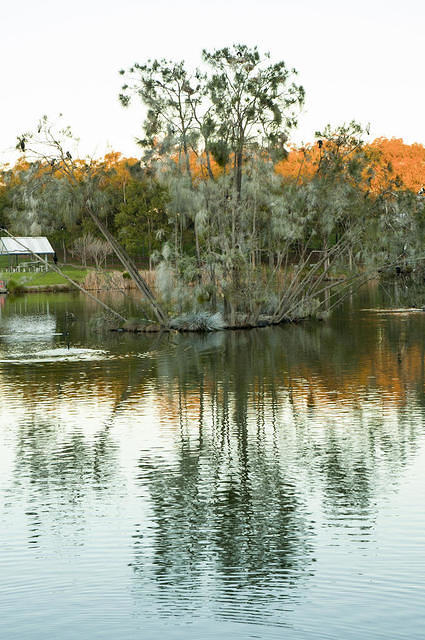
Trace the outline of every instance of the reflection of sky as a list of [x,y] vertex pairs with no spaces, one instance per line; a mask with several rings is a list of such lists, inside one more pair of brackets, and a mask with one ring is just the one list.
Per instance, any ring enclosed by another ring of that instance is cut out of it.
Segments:
[[36,364],[52,362],[77,362],[85,360],[98,360],[106,358],[105,352],[101,350],[88,349],[71,347],[63,347],[59,346],[53,349],[40,349],[40,344],[25,349],[21,344],[21,349],[8,352],[6,357],[3,359],[0,358],[0,363],[19,364]]

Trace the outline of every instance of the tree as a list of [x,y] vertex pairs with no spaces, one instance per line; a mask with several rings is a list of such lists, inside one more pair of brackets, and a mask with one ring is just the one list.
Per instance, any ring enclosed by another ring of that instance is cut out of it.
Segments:
[[214,177],[210,161],[210,153],[221,167],[225,167],[231,159],[234,167],[234,187],[239,201],[241,197],[242,181],[242,168],[248,151],[265,149],[276,157],[284,155],[289,130],[296,125],[298,108],[302,105],[304,98],[304,88],[291,80],[296,74],[295,69],[288,69],[283,61],[270,63],[270,54],[261,55],[256,47],[250,48],[245,45],[235,45],[211,52],[203,50],[202,59],[209,69],[205,74],[198,69],[192,74],[186,69],[183,62],[175,63],[165,60],[150,60],[144,64],[136,64],[126,72],[120,71],[128,81],[123,85],[120,100],[124,106],[128,105],[133,95],[138,96],[147,107],[147,116],[144,123],[145,137],[139,141],[144,147],[160,153],[177,146],[180,156],[184,157],[186,172],[191,178],[190,149],[194,150],[200,158],[205,154],[209,177]]
[[402,139],[391,138],[393,139],[378,138],[369,145],[369,150],[375,153],[375,158],[377,167],[372,184],[372,188],[378,193],[388,180],[388,173],[398,180],[398,188],[406,188],[416,193],[425,185],[425,148],[423,145],[416,143],[409,145],[405,144]]
[[152,251],[160,249],[169,225],[166,210],[166,205],[169,199],[167,189],[157,181],[145,177],[143,180],[133,180],[127,185],[126,201],[122,203],[115,218],[115,224],[118,230],[119,237],[125,247],[130,254],[135,255],[143,249],[149,257],[149,268],[152,269]]
[[296,74],[296,70],[287,68],[285,62],[269,63],[270,53],[261,56],[256,46],[251,49],[244,45],[236,45],[212,52],[203,51],[203,59],[211,68],[212,72],[208,77],[207,85],[209,98],[213,106],[211,116],[214,127],[215,142],[210,144],[213,154],[233,158],[237,199],[241,199],[243,163],[249,150],[262,151],[266,150],[276,158],[284,156],[288,133],[297,123],[297,111],[304,101],[304,88],[291,80]]
[[10,196],[10,192],[5,184],[0,185],[0,227],[4,227],[8,225],[8,221],[9,219],[8,215],[8,211],[11,205]]
[[102,220],[102,207],[108,208],[108,200],[102,189],[103,175],[97,169],[96,163],[89,160],[82,162],[75,162],[68,147],[74,140],[69,126],[58,130],[51,124],[45,115],[40,122],[36,132],[25,133],[18,137],[17,147],[37,160],[36,171],[31,180],[27,190],[23,190],[24,199],[30,192],[33,201],[38,207],[45,191],[45,187],[58,177],[71,187],[71,197],[78,203],[78,207],[92,222],[103,236],[132,279],[139,290],[147,299],[153,312],[161,325],[167,325],[168,321],[152,290],[139,272],[134,263]]
[[[152,164],[155,159],[159,179],[167,185],[170,198],[167,209],[174,228],[170,241],[173,250],[163,253],[167,265],[163,272],[174,270],[184,290],[174,287],[179,306],[193,289],[190,284],[197,280],[195,297],[199,300],[210,300],[214,309],[219,295],[223,296],[226,315],[230,314],[232,323],[241,297],[248,297],[251,311],[256,308],[254,289],[264,299],[264,285],[254,270],[266,251],[265,244],[270,238],[270,208],[274,177],[271,162],[284,156],[288,132],[296,123],[297,112],[304,99],[304,89],[292,81],[297,72],[287,68],[284,62],[271,63],[269,54],[261,55],[256,47],[251,49],[243,44],[203,54],[204,70],[188,71],[183,62],[175,64],[165,60],[155,60],[135,65],[128,70],[120,98],[125,106],[136,95],[148,108],[144,127],[146,136],[139,142],[149,150],[144,159]],[[194,231],[194,256],[184,240],[188,230]],[[203,172],[195,170],[194,157],[210,179],[205,181]],[[247,181],[243,187],[243,174]]]
[[87,259],[89,254],[89,250],[90,244],[96,239],[90,234],[85,234],[75,240],[71,248],[71,254],[76,257],[80,258],[81,262],[83,266],[87,266]]
[[101,269],[105,265],[106,259],[109,255],[113,254],[113,250],[108,242],[99,238],[94,238],[88,246],[88,255],[94,262],[97,269]]
[[[145,138],[138,140],[142,147],[153,150],[165,151],[176,145],[179,149],[179,157],[183,156],[186,172],[191,175],[189,156],[189,149],[195,145],[199,133],[196,129],[197,123],[194,117],[193,106],[199,98],[195,98],[194,94],[199,92],[201,88],[200,84],[193,85],[193,79],[185,67],[183,62],[176,63],[164,60],[150,60],[144,64],[136,64],[127,71],[128,83],[124,84],[119,98],[124,107],[130,103],[132,93],[137,95],[147,107],[147,114],[144,124]],[[125,75],[125,71],[121,69],[120,74]]]

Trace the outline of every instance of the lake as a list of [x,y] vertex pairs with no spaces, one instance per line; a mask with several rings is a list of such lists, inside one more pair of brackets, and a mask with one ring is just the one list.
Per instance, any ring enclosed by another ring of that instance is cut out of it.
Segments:
[[203,335],[177,334],[132,335],[97,330],[92,320],[98,309],[80,294],[36,294],[0,298],[0,633],[5,640],[127,640],[277,639],[423,639],[425,635],[425,313],[381,314],[361,309],[383,303],[376,292],[367,291],[353,299],[327,323],[309,321],[295,325]]

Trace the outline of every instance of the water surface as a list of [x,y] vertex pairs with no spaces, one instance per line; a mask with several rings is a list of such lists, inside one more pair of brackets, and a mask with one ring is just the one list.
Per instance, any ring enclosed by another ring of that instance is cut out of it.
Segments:
[[142,336],[93,332],[87,324],[96,312],[92,303],[75,294],[31,295],[0,300],[0,637],[9,640],[87,639],[92,640],[257,638],[332,639],[423,639],[425,626],[425,482],[425,403],[424,388],[425,314],[378,314],[359,310],[372,304],[368,299],[347,302],[347,308],[328,323],[315,322],[243,332],[221,332],[207,336],[187,335]]

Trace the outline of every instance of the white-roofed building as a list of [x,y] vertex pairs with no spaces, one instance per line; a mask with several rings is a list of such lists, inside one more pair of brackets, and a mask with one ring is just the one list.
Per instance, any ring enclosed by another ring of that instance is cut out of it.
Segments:
[[[9,267],[14,270],[33,270],[33,268],[42,266],[41,262],[35,257],[34,253],[48,261],[49,256],[55,256],[55,251],[46,237],[0,237],[0,256],[9,256]],[[21,257],[29,257],[29,262],[23,262],[18,259]]]

